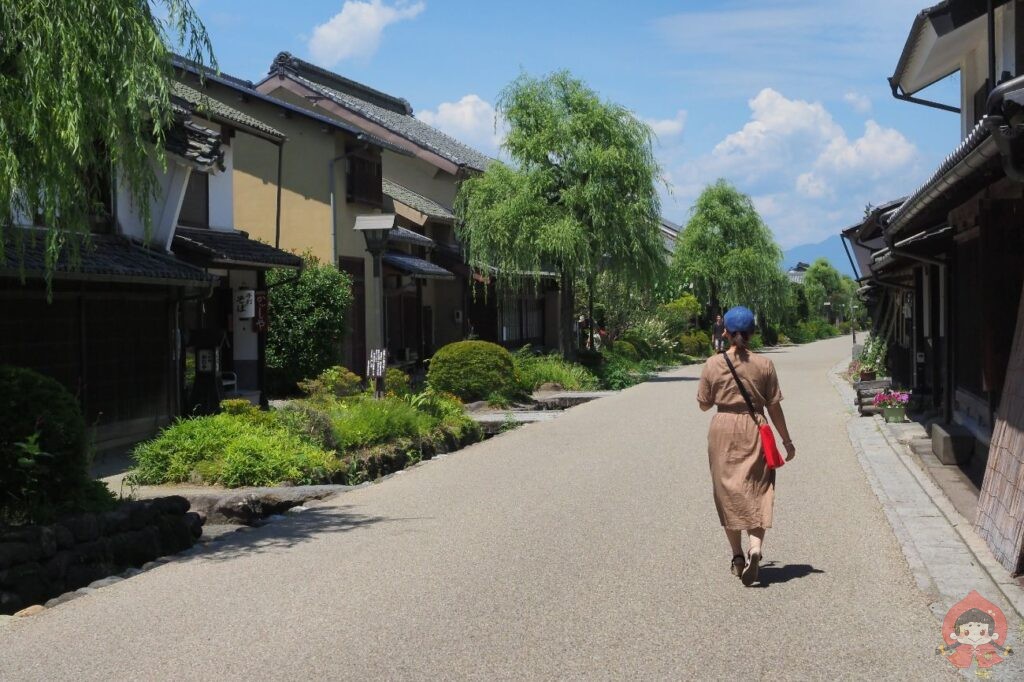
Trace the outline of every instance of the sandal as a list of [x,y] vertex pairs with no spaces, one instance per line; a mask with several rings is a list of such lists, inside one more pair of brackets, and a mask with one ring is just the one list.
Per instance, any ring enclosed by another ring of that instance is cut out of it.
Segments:
[[741,576],[745,566],[745,557],[741,554],[737,554],[732,558],[731,565],[731,573],[739,578]]
[[760,552],[748,552],[748,560],[746,565],[742,572],[741,579],[744,586],[749,586],[757,581],[759,572],[759,565],[761,558]]

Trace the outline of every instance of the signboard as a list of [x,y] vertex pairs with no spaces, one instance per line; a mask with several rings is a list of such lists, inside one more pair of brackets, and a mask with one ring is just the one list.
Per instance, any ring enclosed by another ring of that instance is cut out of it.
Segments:
[[371,349],[367,362],[367,378],[384,378],[387,367],[387,353],[385,349]]
[[256,292],[251,289],[239,289],[235,292],[234,301],[234,311],[236,320],[247,320],[255,317],[256,311]]
[[258,333],[263,333],[267,331],[269,326],[269,301],[267,291],[255,292],[255,316],[253,326]]
[[196,364],[197,372],[202,373],[213,373],[215,370],[215,351],[212,349],[199,349],[196,353]]

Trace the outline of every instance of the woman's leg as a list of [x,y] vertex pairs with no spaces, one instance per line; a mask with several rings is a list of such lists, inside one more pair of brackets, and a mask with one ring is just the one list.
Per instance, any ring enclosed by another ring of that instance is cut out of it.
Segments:
[[743,555],[743,552],[741,538],[741,531],[725,528],[725,531],[732,550],[733,556]]
[[761,555],[763,541],[765,536],[765,528],[757,528],[748,530],[749,544],[751,553],[756,552]]

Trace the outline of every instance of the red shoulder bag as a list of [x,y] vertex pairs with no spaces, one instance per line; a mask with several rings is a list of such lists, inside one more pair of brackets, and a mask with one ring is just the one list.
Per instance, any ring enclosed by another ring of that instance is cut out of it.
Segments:
[[728,366],[746,403],[751,416],[758,425],[764,459],[769,469],[776,469],[782,467],[785,462],[778,449],[776,444],[773,430],[768,423],[759,423],[758,414],[755,410],[751,398],[740,380],[727,352],[722,354]]

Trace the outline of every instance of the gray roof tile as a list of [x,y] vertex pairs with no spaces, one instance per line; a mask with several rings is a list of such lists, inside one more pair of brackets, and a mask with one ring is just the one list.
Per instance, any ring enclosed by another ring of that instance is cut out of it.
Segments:
[[385,177],[382,181],[383,193],[396,201],[416,210],[433,219],[446,222],[454,222],[455,216],[451,211],[435,201],[411,190]]
[[[344,107],[457,165],[481,171],[485,170],[492,159],[414,117],[411,107],[406,100],[396,98],[345,78],[285,53],[280,53],[273,63],[271,73],[284,73],[339,105]],[[320,83],[317,79],[327,80],[333,87]]]
[[278,139],[283,139],[285,134],[266,123],[213,98],[209,95],[179,81],[172,81],[172,93],[188,103],[197,114],[209,117],[213,120],[222,120],[249,128]]
[[249,238],[246,232],[195,228],[185,228],[179,226],[175,233],[173,244],[175,250],[197,255],[201,260],[214,264],[249,264],[258,266],[298,268],[303,264],[300,257],[255,240]]
[[[145,282],[183,285],[212,283],[216,279],[201,269],[188,264],[168,254],[160,253],[122,236],[93,234],[89,235],[69,235],[69,239],[79,240],[77,263],[72,257],[70,247],[65,247],[54,271],[55,278],[93,280],[115,282]],[[20,229],[9,232],[5,242],[4,256],[0,260],[0,275],[19,276],[23,273],[28,278],[39,279],[45,271],[45,247],[46,237],[44,230]]]

